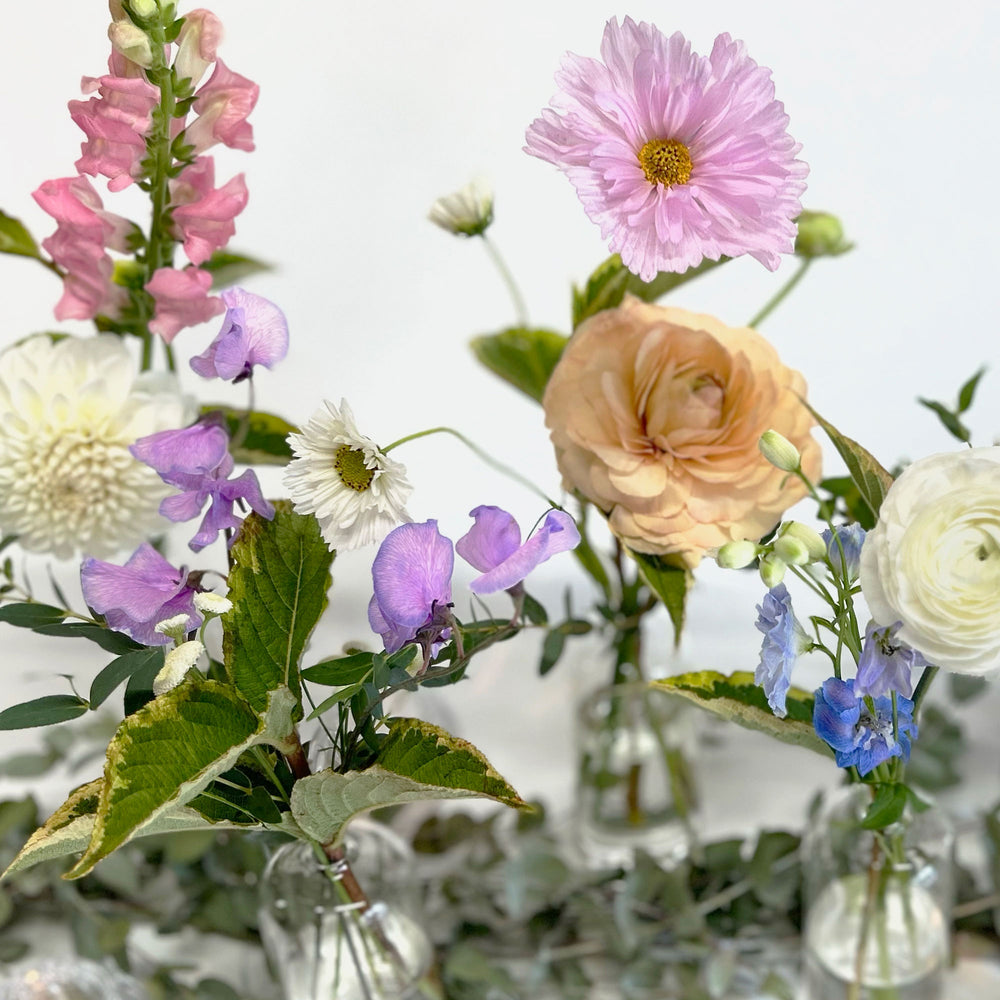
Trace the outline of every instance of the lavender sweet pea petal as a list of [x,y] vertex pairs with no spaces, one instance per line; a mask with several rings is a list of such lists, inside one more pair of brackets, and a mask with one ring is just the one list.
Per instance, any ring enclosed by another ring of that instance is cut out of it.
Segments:
[[455,543],[455,549],[462,558],[482,573],[486,573],[503,562],[517,550],[521,543],[521,532],[516,520],[507,512],[495,506],[481,505],[469,512],[475,520],[474,526]]
[[385,650],[389,653],[395,652],[401,648],[413,638],[414,627],[391,622],[386,619],[379,606],[377,597],[373,596],[370,601],[368,608],[368,617],[370,626],[374,632],[382,637]]
[[181,522],[193,519],[201,513],[207,494],[194,491],[189,491],[164,498],[161,502],[159,508],[160,514],[173,522]]
[[170,476],[179,473],[194,475],[205,474],[218,470],[228,457],[228,434],[216,424],[199,422],[187,428],[161,432],[138,439],[129,449],[133,456],[153,468],[168,482]]
[[191,368],[204,377],[219,377],[230,381],[251,374],[255,364],[270,368],[287,355],[289,339],[287,321],[282,311],[273,303],[262,297],[248,292],[240,287],[224,291],[221,297],[227,308],[222,327],[210,346],[203,354],[191,359]]
[[542,525],[529,539],[502,562],[470,583],[470,589],[476,594],[487,594],[512,587],[523,580],[540,564],[556,554],[574,548],[580,541],[579,532],[573,519],[563,511],[550,511]]
[[390,621],[416,628],[426,621],[434,602],[445,604],[451,601],[450,579],[453,570],[454,556],[451,542],[439,533],[436,519],[419,524],[411,523],[398,526],[384,540],[374,561],[372,569],[375,597],[384,616]]
[[231,504],[238,500],[245,501],[255,512],[269,520],[273,519],[275,511],[273,506],[263,495],[256,473],[252,470],[246,470],[236,479],[224,481],[219,490],[219,495]]
[[81,566],[81,583],[84,597],[89,607],[103,615],[113,608],[121,610],[134,619],[142,619],[169,600],[185,587],[183,574],[173,566],[148,543],[144,543],[122,567],[92,558],[85,559]]

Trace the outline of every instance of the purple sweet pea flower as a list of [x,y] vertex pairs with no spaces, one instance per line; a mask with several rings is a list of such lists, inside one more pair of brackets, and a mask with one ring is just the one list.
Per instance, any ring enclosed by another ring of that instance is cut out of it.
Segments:
[[190,359],[190,366],[198,374],[207,378],[217,377],[238,382],[252,376],[255,364],[270,368],[287,355],[289,339],[287,322],[283,313],[275,304],[264,298],[237,287],[222,292],[221,299],[227,308],[220,331],[204,353]]
[[228,436],[223,428],[212,422],[199,422],[185,429],[165,431],[138,439],[129,449],[135,457],[154,468],[165,482],[180,489],[181,493],[165,498],[160,505],[160,514],[175,522],[190,520],[198,516],[209,499],[211,504],[203,519],[198,532],[188,544],[192,550],[199,551],[214,541],[219,531],[240,527],[241,521],[233,512],[233,505],[238,501],[244,502],[260,515],[269,519],[274,518],[274,508],[263,496],[255,473],[249,469],[235,479],[227,479],[236,464],[228,451]]
[[85,559],[80,569],[83,594],[88,606],[104,616],[110,627],[145,645],[164,645],[172,642],[171,637],[155,632],[155,624],[181,614],[188,614],[190,629],[198,628],[204,619],[195,609],[193,598],[197,590],[185,568],[175,568],[148,543],[143,543],[122,567],[92,558]]
[[918,730],[912,718],[913,702],[899,694],[896,698],[897,734],[893,730],[893,707],[891,697],[874,698],[874,713],[864,699],[855,696],[849,683],[837,678],[830,678],[816,691],[813,722],[816,733],[834,749],[837,765],[844,768],[855,766],[862,777],[892,757],[900,757],[905,761],[909,760],[912,739],[917,738]]
[[858,664],[858,669],[853,684],[853,692],[857,697],[869,696],[877,698],[894,690],[908,698],[912,696],[912,669],[927,666],[927,662],[921,654],[894,637],[902,622],[884,628],[873,621],[868,625]]
[[372,567],[374,594],[369,605],[368,614],[371,628],[382,636],[386,652],[392,653],[411,642],[418,642],[424,649],[426,663],[450,636],[451,578],[454,562],[452,543],[439,533],[436,519],[422,523],[405,523],[390,532],[380,546]]
[[470,582],[470,589],[477,594],[487,594],[515,587],[542,562],[556,554],[574,548],[580,541],[579,532],[572,517],[563,511],[551,510],[542,524],[523,545],[520,530],[515,520],[510,514],[495,506],[479,506],[469,513],[475,520],[473,527],[455,544],[456,552],[483,574]]
[[756,607],[758,614],[755,626],[764,635],[760,653],[760,661],[754,675],[755,683],[763,687],[770,707],[776,716],[783,717],[787,714],[786,699],[793,667],[798,656],[812,647],[812,642],[794,614],[789,593],[784,584],[780,584],[766,593],[761,604]]

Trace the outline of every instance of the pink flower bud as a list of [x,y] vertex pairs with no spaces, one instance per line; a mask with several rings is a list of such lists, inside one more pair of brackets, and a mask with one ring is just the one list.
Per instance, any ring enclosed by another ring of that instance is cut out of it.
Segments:
[[196,87],[207,69],[216,60],[216,51],[223,34],[222,23],[214,14],[205,9],[196,9],[185,15],[184,22],[177,39],[178,47],[173,66],[179,80],[190,79],[192,87]]

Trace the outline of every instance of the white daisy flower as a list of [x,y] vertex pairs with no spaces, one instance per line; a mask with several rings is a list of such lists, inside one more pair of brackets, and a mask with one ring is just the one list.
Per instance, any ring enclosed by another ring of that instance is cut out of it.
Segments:
[[154,695],[158,696],[180,684],[190,669],[194,667],[205,651],[205,647],[199,640],[190,640],[179,645],[167,652],[163,668],[158,672],[153,682],[153,689]]
[[397,524],[411,520],[404,506],[412,490],[403,465],[389,458],[368,438],[358,433],[350,407],[343,399],[339,409],[327,400],[310,418],[302,433],[289,435],[288,439],[295,456],[285,470],[283,481],[298,513],[315,515],[324,538],[331,549],[351,550],[380,541]]
[[78,553],[101,557],[131,548],[168,525],[158,512],[159,501],[171,492],[153,469],[134,458],[127,449],[139,437],[186,424],[190,413],[174,377],[149,373],[137,376],[135,363],[119,336],[106,334],[84,338],[69,337],[56,341],[45,335],[34,336],[0,354],[0,534],[17,536],[22,549],[68,558]]
[[195,608],[204,615],[220,616],[231,610],[233,605],[229,599],[215,593],[206,591],[196,593],[193,598]]
[[428,215],[429,220],[447,231],[457,235],[471,236],[481,235],[493,221],[493,193],[486,183],[477,179],[457,191],[437,199],[433,204]]

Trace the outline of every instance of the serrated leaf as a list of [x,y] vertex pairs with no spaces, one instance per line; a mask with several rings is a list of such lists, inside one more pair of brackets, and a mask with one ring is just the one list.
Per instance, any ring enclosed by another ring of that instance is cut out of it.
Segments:
[[[0,877],[4,879],[43,862],[69,856],[84,851],[91,840],[104,779],[98,778],[74,790],[63,804],[32,835]],[[141,830],[141,836],[171,833],[201,829],[246,829],[229,823],[212,824],[188,807],[180,807],[159,817]]]
[[10,254],[42,259],[37,244],[27,229],[19,220],[0,210],[0,252]]
[[470,342],[471,349],[481,364],[536,401],[541,401],[549,378],[557,363],[568,340],[564,335],[545,329],[529,329],[519,327],[506,329],[496,334],[476,337]]
[[651,682],[653,686],[683,698],[718,716],[747,728],[763,732],[786,743],[805,747],[829,757],[832,753],[830,747],[816,735],[812,722],[814,702],[814,695],[796,687],[789,688],[786,702],[787,716],[782,719],[775,716],[768,705],[763,689],[754,683],[753,673],[740,671],[727,676],[715,671],[701,671],[683,674]]
[[202,269],[208,271],[212,276],[212,290],[219,290],[256,274],[272,271],[274,266],[247,255],[220,250],[214,252],[208,260],[200,265]]
[[286,465],[293,454],[287,439],[289,434],[297,432],[298,428],[279,416],[263,411],[251,411],[248,418],[248,425],[245,433],[241,430],[246,411],[219,404],[206,404],[201,407],[201,415],[220,414],[224,420],[231,440],[239,440],[238,444],[229,449],[236,462],[248,465]]
[[871,454],[858,443],[843,435],[808,404],[802,401],[809,411],[828,436],[845,463],[851,477],[872,514],[877,518],[882,503],[893,481],[892,476]]
[[643,579],[664,604],[673,625],[675,645],[679,644],[684,624],[686,596],[693,577],[688,570],[668,563],[662,557],[640,553],[628,550],[631,557],[636,561]]
[[264,717],[259,716],[230,686],[203,678],[193,670],[181,685],[163,694],[123,721],[108,747],[105,775],[91,839],[84,855],[66,877],[73,878],[86,874],[102,858],[132,838],[160,816],[191,800],[219,775],[232,767],[243,752],[255,744],[274,743],[288,736],[293,698],[287,690],[276,691]]
[[24,627],[32,629],[62,622],[66,615],[66,610],[52,606],[34,603],[17,603],[0,606],[0,621],[19,627]]
[[53,725],[75,718],[85,713],[89,707],[87,702],[74,695],[50,695],[9,707],[0,713],[0,731],[5,731]]
[[115,689],[139,671],[151,669],[152,665],[156,665],[158,673],[163,664],[164,654],[164,647],[140,647],[140,648],[123,654],[114,659],[96,675],[92,683],[90,694],[90,705],[93,710],[101,705]]
[[885,784],[878,787],[861,823],[862,828],[869,830],[882,830],[896,822],[902,817],[908,798],[908,792],[906,786],[901,784]]
[[433,725],[414,719],[394,719],[374,765],[363,771],[342,774],[326,770],[297,781],[291,795],[292,816],[306,834],[324,844],[339,844],[350,818],[372,809],[422,800],[483,797],[514,807],[525,807],[525,803],[474,746]]
[[306,642],[326,607],[328,589],[332,581],[329,571],[334,556],[322,538],[316,518],[295,514],[289,501],[276,501],[274,518],[271,522],[252,512],[246,519],[230,554],[229,596],[234,608],[222,616],[224,662],[232,683],[255,710],[264,710],[270,692],[286,686],[298,700],[300,696],[299,664]]

